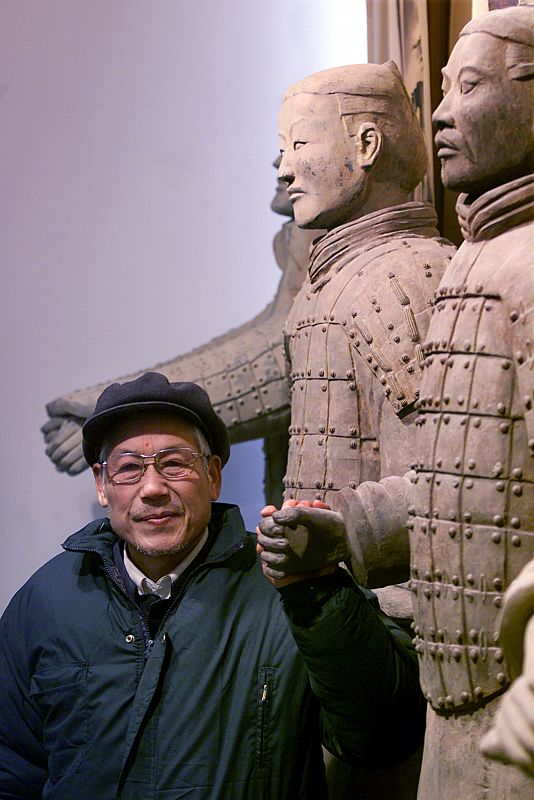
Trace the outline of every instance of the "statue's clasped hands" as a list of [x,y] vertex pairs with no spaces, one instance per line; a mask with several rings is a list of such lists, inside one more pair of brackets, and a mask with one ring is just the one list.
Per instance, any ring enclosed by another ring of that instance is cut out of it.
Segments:
[[257,550],[261,558],[263,571],[267,578],[278,588],[292,583],[332,572],[337,568],[338,563],[346,559],[348,554],[345,525],[341,515],[333,510],[323,501],[302,501],[290,500],[283,503],[281,510],[271,505],[264,507],[261,512],[262,518],[257,527]]

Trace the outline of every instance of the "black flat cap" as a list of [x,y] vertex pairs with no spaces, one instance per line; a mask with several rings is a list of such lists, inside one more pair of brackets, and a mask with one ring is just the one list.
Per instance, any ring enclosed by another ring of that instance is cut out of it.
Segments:
[[148,372],[136,379],[123,383],[114,383],[108,386],[98,398],[94,412],[86,421],[82,428],[84,456],[90,466],[99,461],[102,444],[107,434],[119,420],[141,411],[163,411],[172,413],[193,423],[204,433],[212,449],[212,453],[220,457],[223,465],[227,462],[230,454],[230,443],[227,428],[212,406],[208,395],[203,388],[192,382],[171,382],[162,374],[155,372]]

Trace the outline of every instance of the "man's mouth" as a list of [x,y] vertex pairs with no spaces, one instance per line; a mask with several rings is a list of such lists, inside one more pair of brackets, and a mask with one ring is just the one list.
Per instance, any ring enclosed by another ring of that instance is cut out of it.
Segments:
[[291,202],[294,202],[297,198],[305,193],[301,188],[295,187],[296,188],[290,187],[292,188],[288,188],[287,192],[289,196]]
[[135,522],[149,522],[155,524],[162,524],[170,519],[179,517],[183,515],[182,510],[167,510],[158,512],[134,514],[133,518]]

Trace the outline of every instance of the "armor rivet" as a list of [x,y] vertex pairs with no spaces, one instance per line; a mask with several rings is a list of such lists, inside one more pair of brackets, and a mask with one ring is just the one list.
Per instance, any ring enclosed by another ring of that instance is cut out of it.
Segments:
[[516,496],[522,496],[523,492],[523,487],[519,484],[514,484],[512,488],[513,494]]
[[302,488],[303,487],[303,483],[304,482],[300,481],[299,480],[297,484],[298,488]]
[[318,489],[322,488],[322,482],[318,480],[318,481],[315,482],[315,488]]
[[453,657],[457,662],[461,660],[462,653],[460,649],[458,648],[453,648],[452,653]]
[[517,311],[513,310],[510,314],[510,320],[513,322],[517,321],[517,320],[519,317],[519,315]]
[[322,326],[322,332],[326,332],[327,330],[327,326]]
[[357,449],[357,442],[355,441],[351,441],[350,444],[350,448],[353,449]]
[[464,404],[465,400],[466,399],[462,396],[459,396],[457,401],[460,406]]
[[472,573],[468,573],[466,577],[467,582],[470,584],[474,584],[475,580],[473,575]]
[[[432,581],[432,574],[431,572],[427,570],[424,575],[424,579],[427,581]],[[431,636],[433,636],[435,632],[435,630],[432,626],[429,630]]]
[[493,532],[491,537],[493,542],[497,544],[499,544],[501,541],[501,535],[498,531],[494,531],[496,532]]
[[521,539],[519,535],[515,534],[511,536],[511,541],[514,547],[520,547],[521,543]]
[[474,459],[469,459],[467,464],[469,469],[471,470],[475,468],[476,467],[476,463]]
[[501,367],[505,370],[509,369],[510,367],[510,361],[506,360],[503,360],[501,363]]
[[450,416],[446,414],[446,415],[443,416],[443,420],[444,424],[448,424],[450,420]]
[[473,535],[473,529],[469,527],[465,529],[465,538],[467,539],[471,539]]
[[481,698],[484,694],[484,690],[480,686],[476,686],[474,690],[474,693],[477,698]]
[[510,523],[511,527],[516,528],[516,529],[521,527],[521,523],[519,518],[517,517],[512,517],[510,521]]
[[510,427],[508,422],[504,422],[499,424],[499,430],[504,434],[508,433]]
[[349,388],[352,392],[353,391],[356,389],[356,384],[354,382],[350,382],[352,383],[349,383]]
[[304,427],[304,432],[307,433],[309,432],[309,428],[306,424]]
[[483,285],[481,283],[477,283],[475,288],[475,292],[479,294],[482,293],[483,289]]
[[458,643],[462,643],[463,638],[463,634],[462,630],[458,629],[456,629],[455,633],[456,639]]
[[372,355],[370,354],[368,354],[366,358],[367,362],[370,363],[372,362]]
[[320,426],[319,429],[319,433],[324,434],[326,430],[325,426]]
[[393,330],[394,328],[393,322],[392,324],[391,322],[387,324],[387,329],[389,330]]
[[239,399],[238,401],[238,405],[244,405],[244,401],[243,399]]
[[501,578],[498,577],[493,580],[493,585],[496,590],[500,591],[502,588],[502,582]]
[[469,700],[469,694],[466,692],[464,691],[460,693],[460,701],[463,703],[467,703]]
[[416,512],[415,505],[414,507],[413,505],[408,508],[408,514],[412,516],[414,516]]
[[335,428],[334,426],[330,426],[329,431],[332,434],[336,433],[335,432]]
[[329,481],[328,484],[328,488],[330,489],[334,488],[334,483],[333,481]]
[[397,335],[396,335],[393,340],[394,342],[398,344],[401,341],[399,336]]
[[315,495],[315,499],[320,500],[322,500],[322,494],[319,492],[318,491]]
[[469,656],[472,661],[475,662],[478,660],[479,655],[479,651],[477,647],[470,647],[468,651],[469,652]]
[[323,437],[319,438],[317,444],[318,442],[318,446],[322,446],[324,442],[323,438],[321,438]]
[[505,673],[501,672],[497,673],[496,678],[497,682],[502,685],[506,683],[507,679]]
[[424,594],[427,599],[430,599],[432,595],[431,589],[430,588],[426,588],[424,591]]
[[330,321],[334,321],[335,320],[335,316],[334,315],[330,315]]
[[469,351],[471,347],[471,343],[470,342],[466,340],[464,343],[464,349],[467,351]]
[[502,597],[500,596],[493,598],[493,605],[498,608],[500,608],[502,604]]
[[439,469],[442,465],[442,460],[440,459],[439,459],[436,461],[436,465]]
[[355,338],[355,334],[354,331],[349,331],[349,336],[352,340],[353,339]]
[[470,489],[473,487],[474,483],[472,479],[468,479],[465,481],[465,485],[466,489]]
[[327,384],[322,384],[321,387],[321,391],[326,392],[328,387],[327,388]]
[[471,522],[472,516],[470,512],[465,512],[463,515],[464,520],[468,523]]
[[524,355],[521,351],[517,351],[516,354],[516,359],[519,364],[522,364],[524,361]]
[[498,648],[495,652],[495,659],[497,663],[501,663],[504,659],[504,651],[500,648]]
[[504,492],[505,488],[505,483],[502,481],[498,481],[495,486],[496,486],[496,490],[499,492]]
[[456,536],[457,531],[455,528],[451,527],[448,532],[450,537],[453,538]]
[[454,574],[451,578],[451,583],[454,585],[459,585],[459,576],[455,575]]
[[324,377],[325,373],[324,369],[320,369],[318,373],[319,375],[319,377]]
[[520,468],[513,468],[512,471],[512,476],[516,479],[521,479],[523,475],[523,470]]
[[311,369],[308,369],[307,372],[308,377],[312,376],[311,375]]
[[472,407],[476,409],[479,407],[479,400],[475,398],[472,402]]
[[356,488],[357,485],[355,481],[350,481],[349,484],[349,488],[353,489],[357,489]]
[[496,526],[501,527],[502,527],[504,523],[503,516],[499,514],[493,516],[493,522]]
[[460,457],[456,457],[454,460],[454,465],[456,468],[460,468],[462,461]]
[[377,301],[377,299],[376,298],[372,298],[370,302],[371,302],[372,305],[376,305]]
[[500,402],[497,405],[497,410],[499,414],[504,414],[506,409],[504,403]]
[[378,313],[382,310],[381,309],[380,305],[376,305],[374,310],[376,310],[374,311]]
[[473,423],[472,423],[475,428],[479,428],[481,425],[481,419],[477,417],[473,421]]

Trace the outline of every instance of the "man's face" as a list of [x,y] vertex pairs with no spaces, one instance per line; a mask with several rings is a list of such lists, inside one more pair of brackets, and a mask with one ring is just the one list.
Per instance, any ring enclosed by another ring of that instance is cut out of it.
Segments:
[[432,117],[438,129],[435,139],[441,164],[441,176],[444,185],[450,189],[478,194],[527,174],[532,170],[533,138],[533,125],[532,82],[512,80],[508,77],[505,63],[506,43],[485,33],[475,33],[460,38],[453,50],[443,74],[444,98]]
[[285,99],[280,114],[280,145],[282,157],[278,176],[288,184],[288,191],[297,225],[304,228],[324,228],[329,230],[364,215],[366,176],[359,163],[355,141],[348,135],[340,118],[336,100],[333,96],[302,93]]
[[[127,543],[129,556],[145,574],[154,579],[172,570],[198,543],[210,519],[211,502],[219,496],[221,485],[221,463],[217,455],[210,458],[208,469],[201,458],[196,459],[190,476],[180,480],[170,481],[159,474],[153,464],[148,466],[140,481],[135,484],[114,484],[99,465],[93,466],[98,500],[101,506],[108,508],[110,520],[115,533]],[[150,413],[135,417],[118,425],[108,442],[107,459],[120,453],[133,453],[151,455],[160,450],[175,447],[187,447],[197,453],[199,449],[192,426],[186,421],[164,414]]]

